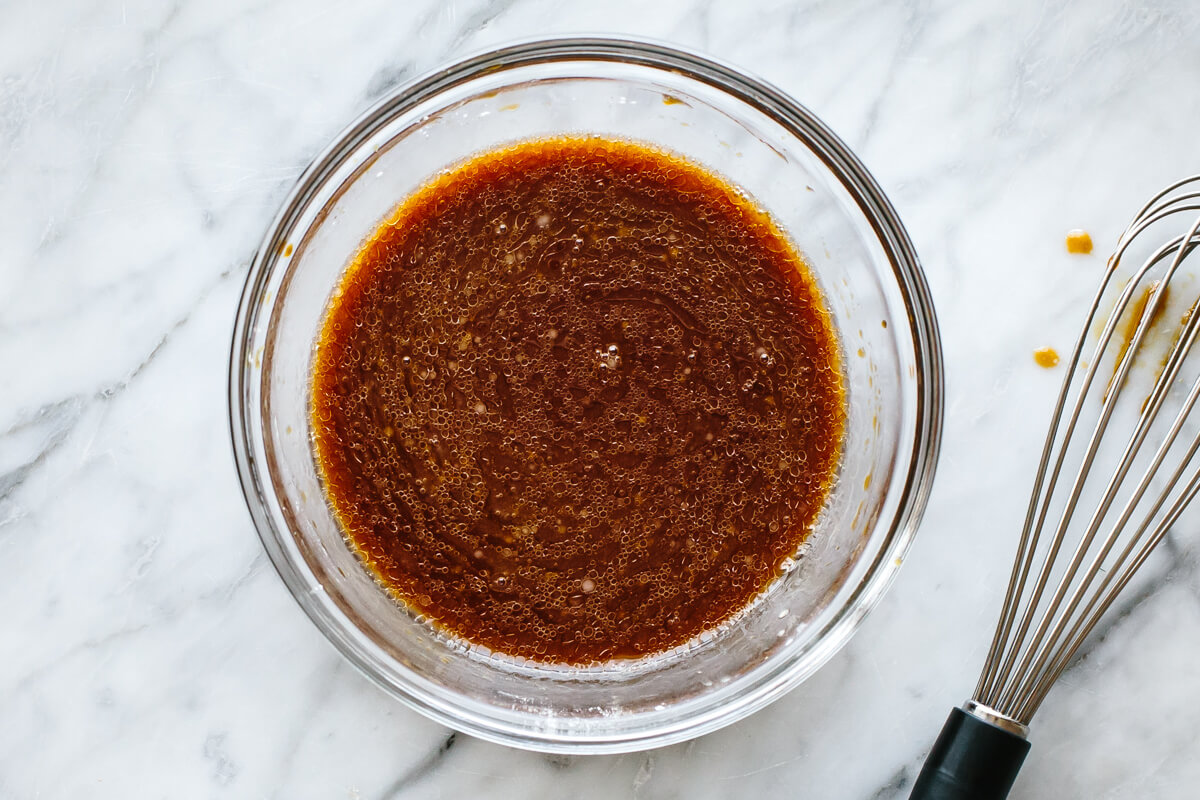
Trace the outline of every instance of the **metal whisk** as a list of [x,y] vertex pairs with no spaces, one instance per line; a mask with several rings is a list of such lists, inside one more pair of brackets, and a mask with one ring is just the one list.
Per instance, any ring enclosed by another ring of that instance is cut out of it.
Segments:
[[[1173,280],[1178,290],[1192,280],[1184,264],[1200,242],[1200,174],[1168,186],[1145,205],[1119,239],[1071,357],[1043,449],[998,625],[975,694],[964,706],[953,710],[927,759],[910,797],[916,800],[1001,800],[1007,796],[1028,750],[1027,727],[1050,690],[1099,621],[1200,490],[1200,458],[1191,464],[1200,446],[1197,420],[1188,420],[1200,394],[1200,372],[1186,361],[1200,332],[1197,302],[1177,317],[1166,314]],[[1131,274],[1123,268],[1123,257],[1150,242],[1158,245]],[[1150,381],[1133,379],[1143,367],[1158,371],[1148,396],[1143,389]],[[1156,341],[1166,349],[1161,359],[1150,357]],[[1106,319],[1102,309],[1116,292],[1118,297]],[[1089,351],[1099,320],[1105,320],[1097,341]],[[1174,336],[1161,337],[1164,327]]]

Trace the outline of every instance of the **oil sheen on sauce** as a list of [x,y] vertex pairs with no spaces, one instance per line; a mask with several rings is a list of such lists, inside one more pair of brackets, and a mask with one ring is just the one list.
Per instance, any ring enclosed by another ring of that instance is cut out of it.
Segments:
[[392,594],[454,635],[504,654],[546,662],[583,664],[666,651],[729,619],[767,587],[794,557],[821,509],[840,459],[846,405],[838,345],[820,294],[804,262],[768,217],[728,183],[687,162],[631,142],[582,137],[529,141],[476,157],[441,175],[401,204],[357,254],[333,296],[317,344],[311,385],[315,452],[331,507],[356,551]]

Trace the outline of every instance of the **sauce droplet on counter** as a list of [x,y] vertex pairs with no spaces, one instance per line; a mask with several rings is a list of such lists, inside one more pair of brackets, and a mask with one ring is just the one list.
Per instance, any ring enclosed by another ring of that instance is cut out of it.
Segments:
[[1050,369],[1058,365],[1060,361],[1059,355],[1055,349],[1050,347],[1045,347],[1034,351],[1034,359],[1037,364],[1043,368]]
[[1069,231],[1066,237],[1066,246],[1069,253],[1076,254],[1090,254],[1093,249],[1093,242],[1088,232],[1081,229],[1074,229]]

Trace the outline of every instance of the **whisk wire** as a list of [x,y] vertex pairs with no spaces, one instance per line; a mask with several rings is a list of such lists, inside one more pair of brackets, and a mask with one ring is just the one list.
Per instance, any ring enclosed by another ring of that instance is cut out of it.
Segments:
[[[1021,607],[1027,580],[1033,564],[1052,498],[1067,454],[1066,447],[1059,448],[1052,468],[1046,469],[1059,441],[1058,429],[1083,348],[1104,295],[1114,274],[1117,259],[1114,255],[1093,301],[1087,321],[1076,344],[1052,419],[1034,487],[1016,561],[1021,564],[1019,577],[1006,598],[1001,624],[997,630],[997,639],[1001,649],[995,654],[997,660],[1003,652],[1006,656],[1000,666],[984,671],[993,673],[981,699],[990,706],[998,707],[1007,682],[995,683],[997,676],[1012,674],[1013,663],[1027,634],[1032,612],[1039,602],[1050,571],[1044,566],[1040,574],[1027,610],[1013,639],[1008,639],[1012,623]],[[1071,441],[1080,418],[1084,400],[1094,379],[1100,360],[1094,356],[1087,369],[1061,442]],[[1053,564],[1062,543],[1061,535],[1053,540],[1043,565]],[[1102,343],[1109,340],[1115,328],[1119,311],[1111,316],[1101,336]],[[1117,301],[1117,308],[1123,310],[1132,295],[1134,284],[1132,280]],[[1048,473],[1049,483],[1043,490],[1043,483]]]
[[[1190,503],[1200,491],[1200,467],[1188,482],[1183,494],[1178,498],[1126,568],[1118,574],[1119,566],[1110,572],[1097,595],[1089,605],[1090,613],[1075,626],[1068,645],[1058,654],[1053,665],[1019,713],[1026,719],[1030,719],[1039,707],[1053,684],[1067,667],[1074,655],[1093,630],[1107,610],[1141,567]],[[1120,561],[1124,560],[1138,542],[1140,536],[1130,541]],[[1200,450],[1200,437],[1189,451],[1189,459]],[[1106,592],[1104,587],[1112,576],[1120,575]],[[1142,530],[1148,527],[1148,521]]]
[[[1131,240],[1128,228],[1108,265],[1072,354],[1064,381],[1055,406],[1026,515],[1013,572],[1003,606],[1002,614],[976,695],[991,705],[996,705],[999,688],[994,683],[998,674],[1009,673],[1017,650],[1025,635],[1025,629],[1018,632],[1016,647],[1011,643],[1005,648],[1012,624],[1019,609],[1052,496],[1066,456],[1065,447],[1059,451],[1052,470],[1048,466],[1058,440],[1058,430],[1074,376],[1088,336],[1121,256]],[[1094,356],[1087,371],[1062,441],[1071,441],[1087,394],[1099,363],[1099,358]],[[1111,316],[1101,338],[1103,347],[1110,340],[1119,316],[1132,296],[1136,281],[1131,281],[1117,302],[1118,312]],[[1049,485],[1043,493],[1043,484],[1048,473],[1050,477]],[[1000,656],[1007,651],[1009,655],[1001,667]],[[1157,197],[1139,212],[1144,214]],[[1057,554],[1053,549],[1048,561],[1053,561]]]
[[[1156,402],[1147,404],[1096,509],[1078,542],[1070,561],[1059,579],[1057,588],[1041,615],[1028,647],[1021,651],[1025,633],[1034,619],[1038,619],[1043,590],[1051,577],[1058,554],[1068,532],[1118,401],[1118,397],[1138,352],[1166,296],[1165,291],[1155,291],[1151,296],[1148,307],[1144,309],[1129,345],[1121,355],[1102,405],[1102,412],[1089,440],[1083,462],[1073,482],[1067,502],[1054,533],[1051,547],[1010,655],[1023,654],[1017,668],[1011,672],[1000,700],[1000,706],[1012,707],[1038,651],[1047,644],[1044,638],[1091,547],[1150,430],[1165,393],[1159,393]],[[1120,319],[1141,279],[1165,254],[1160,251],[1144,263],[1134,279],[1127,286],[1105,329],[1089,370],[1089,377],[1093,376],[1110,341],[1115,321]],[[1180,250],[1159,283],[1166,286],[1186,255]],[[1172,373],[1164,371],[1157,382],[1158,386],[1170,386],[1163,378],[1172,380],[1183,358],[1174,358]],[[1042,507],[1048,508],[1052,498],[1048,492]],[[1176,346],[1172,353],[1182,356],[1184,349]],[[1068,439],[1060,451],[1064,457],[1068,449]],[[1087,385],[1081,390],[1080,399],[1086,397]]]
[[[1015,715],[1019,719],[1031,719],[1053,684],[1069,664],[1075,654],[1104,614],[1200,489],[1200,469],[1196,469],[1182,494],[1139,549],[1132,562],[1125,564],[1150,526],[1153,514],[1158,512],[1169,495],[1169,490],[1163,492],[1156,501],[1153,513],[1143,522],[1105,576],[1093,597],[1085,606],[1066,638],[1068,644],[1056,652],[1049,666],[1030,683],[1030,688],[1020,699]],[[1200,448],[1200,438],[1196,438],[1189,450],[1186,458],[1193,457]],[[1182,475],[1184,464],[1175,474]]]
[[[1200,191],[1176,191],[1200,182],[1199,174],[1174,183],[1150,199],[1119,238],[1070,359],[1046,439],[1001,614],[974,697],[991,708],[1016,710],[1015,720],[1024,723],[1040,703],[1045,679],[1055,677],[1070,659],[1054,652],[1067,630],[1066,641],[1072,652],[1087,634],[1089,614],[1098,617],[1112,600],[1099,604],[1117,572],[1133,552],[1129,546],[1108,572],[1097,593],[1080,609],[1084,599],[1147,492],[1197,399],[1190,396],[1109,532],[1103,537],[1099,552],[1088,559],[1100,533],[1200,329],[1196,314],[1190,314],[1183,332],[1176,339],[1140,415],[1138,423],[1048,602],[1045,595],[1121,393],[1140,347],[1167,301],[1165,288],[1200,240],[1200,217],[1195,220],[1185,235],[1173,237],[1143,262],[1120,292],[1091,359],[1087,362],[1063,430],[1063,416],[1076,381],[1087,339],[1126,251],[1148,228],[1176,214],[1200,211]],[[1113,376],[1105,391],[1099,417],[1091,433],[1053,534],[1044,548],[1039,547],[1069,451],[1106,350],[1146,275],[1167,257],[1173,257],[1163,276],[1146,293],[1134,333],[1116,359]],[[1139,540],[1167,498],[1165,493],[1154,505],[1133,542]],[[1046,550],[1030,592],[1030,579],[1041,548]],[[1080,567],[1089,563],[1080,579]]]
[[[1151,461],[1103,542],[1061,613],[1059,607],[1085,555],[1133,461],[1133,456],[1142,444],[1182,363],[1183,348],[1177,348],[1172,354],[1173,365],[1168,366],[1158,380],[1135,433],[1136,443],[1131,441],[1120,469],[1107,489],[1104,501],[1093,517],[1086,535],[1052,602],[1034,639],[1042,642],[1035,655],[1033,648],[1018,670],[1019,674],[1026,676],[1015,696],[1014,705],[1019,708],[1023,707],[1043,673],[1048,658],[1058,644],[1062,632],[1071,619],[1144,496],[1182,429],[1185,421],[1200,395],[1200,381],[1196,382]],[[1141,535],[1166,498],[1165,492],[1151,508],[1134,540]],[[1188,348],[1195,339],[1200,326],[1193,326],[1186,339]],[[1046,630],[1053,619],[1055,623],[1047,637]],[[1190,453],[1182,462],[1180,470],[1187,464]],[[1121,565],[1119,560],[1112,568],[1119,569]]]
[[[1038,501],[1044,482],[1049,470],[1048,466],[1071,385],[1069,380],[1063,383],[1056,402],[1034,483],[1034,488],[1028,506],[1001,614],[974,697],[991,706],[994,700],[995,682],[1000,673],[1000,659],[1023,594],[1036,549],[1035,518],[1038,513]],[[1073,374],[1079,362],[1091,326],[1113,273],[1110,269],[1105,275],[1089,311],[1086,323],[1074,347],[1068,367],[1068,375]],[[1072,415],[1067,438],[1077,415]]]

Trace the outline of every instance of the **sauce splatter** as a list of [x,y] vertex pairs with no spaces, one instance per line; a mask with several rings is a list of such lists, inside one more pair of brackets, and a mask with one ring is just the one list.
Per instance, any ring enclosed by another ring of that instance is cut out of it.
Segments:
[[1118,333],[1120,337],[1119,347],[1113,368],[1113,379],[1116,376],[1132,345],[1134,337],[1153,300],[1161,289],[1162,299],[1154,310],[1148,324],[1147,335],[1157,326],[1165,311],[1170,297],[1169,287],[1163,286],[1160,281],[1153,281],[1142,290],[1125,311],[1119,324]]

